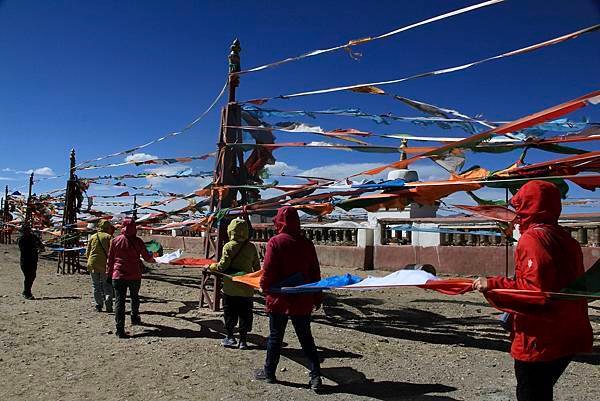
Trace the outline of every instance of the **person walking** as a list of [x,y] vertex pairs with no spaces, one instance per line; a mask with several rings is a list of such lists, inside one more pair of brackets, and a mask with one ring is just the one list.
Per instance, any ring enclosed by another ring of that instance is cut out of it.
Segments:
[[[223,299],[224,321],[226,332],[226,337],[222,342],[223,347],[235,347],[237,343],[234,334],[235,327],[239,321],[239,349],[247,350],[247,334],[252,330],[253,316],[253,300],[254,290],[244,284],[234,282],[226,276],[223,280]],[[244,219],[236,218],[229,223],[227,231],[230,241],[225,244],[222,251],[222,255],[219,262],[211,265],[210,270],[223,272],[232,276],[251,273],[260,269],[260,261],[256,247],[249,240],[249,225]]]
[[322,388],[322,383],[319,358],[310,327],[312,311],[320,309],[322,297],[321,293],[287,295],[277,291],[284,280],[292,280],[303,283],[307,283],[319,281],[321,277],[319,263],[314,245],[311,241],[304,237],[301,231],[298,213],[293,207],[287,206],[279,209],[273,221],[276,229],[277,234],[268,241],[263,266],[263,272],[260,285],[266,299],[266,311],[269,317],[270,332],[267,343],[267,352],[264,368],[255,371],[255,378],[270,383],[276,382],[276,371],[280,358],[283,340],[288,321],[291,320],[293,326],[303,351],[308,360],[310,375],[309,387],[313,390],[319,392]]
[[489,292],[494,289],[511,289],[558,292],[584,273],[582,250],[578,242],[571,237],[570,233],[559,226],[558,221],[561,211],[561,196],[558,188],[552,183],[535,180],[524,185],[510,201],[516,211],[521,235],[514,254],[515,268],[515,279],[500,277],[479,278],[474,281],[473,288],[483,292],[492,305],[512,315],[511,351],[517,383],[516,394],[518,401],[553,401],[553,388],[575,354],[591,351],[593,338],[587,308],[587,300],[546,300],[541,304],[534,304],[517,295],[505,296],[501,293]]
[[155,263],[154,258],[147,252],[144,242],[137,235],[137,228],[134,220],[130,219],[125,219],[122,224],[121,234],[112,240],[108,255],[107,268],[106,272],[107,276],[107,281],[112,283],[115,294],[115,309],[116,335],[120,338],[129,338],[124,329],[125,323],[125,302],[128,288],[131,300],[131,323],[134,325],[141,325],[141,320],[139,313],[139,292],[141,284],[142,272],[142,263],[140,260],[140,256],[146,261],[150,263]]
[[20,236],[17,241],[20,252],[20,266],[24,276],[24,280],[22,296],[28,300],[32,300],[36,298],[32,295],[32,287],[36,277],[39,251],[45,249],[39,237],[34,234],[28,222],[24,222],[21,228]]
[[97,225],[97,232],[90,237],[86,248],[87,268],[91,278],[96,311],[101,312],[105,306],[107,313],[113,313],[113,289],[111,283],[107,281],[106,269],[110,245],[114,228],[110,222],[106,220],[100,220]]

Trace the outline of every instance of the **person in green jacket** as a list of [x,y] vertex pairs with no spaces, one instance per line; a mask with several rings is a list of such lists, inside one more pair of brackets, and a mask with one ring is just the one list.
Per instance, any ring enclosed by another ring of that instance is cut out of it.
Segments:
[[[239,349],[247,349],[247,333],[251,331],[253,318],[253,300],[254,290],[244,284],[234,282],[226,276],[223,281],[223,298],[224,320],[226,331],[226,337],[222,342],[223,347],[235,347],[237,343],[233,333],[239,319],[239,332],[240,338]],[[225,273],[232,276],[245,274],[260,270],[260,261],[256,247],[249,240],[249,226],[245,220],[237,218],[231,221],[227,230],[230,241],[224,245],[220,261],[210,266],[211,270]]]
[[93,288],[93,295],[95,302],[96,311],[101,312],[104,305],[107,312],[112,314],[113,308],[113,289],[111,284],[106,281],[106,269],[108,254],[114,228],[111,223],[105,220],[100,220],[97,225],[97,233],[93,234],[89,239],[86,250],[87,268],[90,274]]

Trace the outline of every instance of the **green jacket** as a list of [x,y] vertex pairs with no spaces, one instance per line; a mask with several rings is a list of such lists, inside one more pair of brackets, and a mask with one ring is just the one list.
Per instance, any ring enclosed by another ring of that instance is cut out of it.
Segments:
[[111,231],[112,225],[107,220],[100,220],[98,223],[98,232],[90,237],[87,246],[86,252],[88,272],[93,273],[105,272],[110,244],[112,239],[112,235],[108,233]]
[[[233,276],[245,274],[260,270],[260,261],[256,247],[249,240],[249,228],[247,222],[242,219],[234,219],[229,225],[227,230],[230,241],[224,245],[220,261],[210,266],[210,270],[219,271]],[[253,289],[241,283],[237,283],[228,278],[224,278],[223,283],[223,293],[230,296],[252,297],[254,293]]]

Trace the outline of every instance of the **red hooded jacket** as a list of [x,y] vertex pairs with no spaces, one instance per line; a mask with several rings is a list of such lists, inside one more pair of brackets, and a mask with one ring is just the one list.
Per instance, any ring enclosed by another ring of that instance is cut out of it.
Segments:
[[291,315],[310,315],[315,305],[321,302],[321,294],[309,294],[287,295],[269,292],[270,289],[275,287],[284,280],[288,279],[300,272],[303,283],[309,283],[319,281],[321,277],[319,263],[313,243],[301,234],[300,221],[296,209],[289,207],[282,207],[273,220],[278,234],[271,238],[267,244],[260,287],[266,295],[266,312],[271,313],[277,313]]
[[[516,210],[520,226],[521,235],[515,251],[515,279],[500,277],[488,278],[488,289],[502,288],[558,292],[573,282],[576,278],[584,273],[582,252],[579,243],[571,237],[569,233],[557,224],[561,211],[561,197],[558,188],[551,183],[534,180],[525,184],[511,200],[511,204]],[[514,313],[511,353],[514,359],[528,362],[549,361],[578,353],[591,352],[593,337],[587,310],[587,301],[555,300],[548,300],[536,305],[523,301],[517,296],[508,298],[492,293],[485,293],[488,300],[500,309]]]
[[134,221],[130,219],[124,219],[122,227],[121,234],[114,238],[110,246],[107,263],[107,275],[113,279],[132,280],[141,280],[142,276],[142,272],[140,260],[140,255],[148,262],[154,262],[154,258],[147,252],[144,242],[140,238],[136,236],[137,232],[136,225]]

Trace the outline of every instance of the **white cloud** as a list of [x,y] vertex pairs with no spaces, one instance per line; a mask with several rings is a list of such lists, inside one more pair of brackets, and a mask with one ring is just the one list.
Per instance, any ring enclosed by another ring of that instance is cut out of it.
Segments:
[[42,168],[38,168],[31,170],[31,169],[26,172],[30,174],[33,172],[35,175],[48,176],[52,176],[56,175],[52,168],[48,167],[40,167]]
[[0,181],[14,181],[17,179],[9,177],[4,177],[0,176]]
[[[334,164],[315,167],[301,172],[301,175],[326,178],[339,179],[343,178],[368,170],[381,166],[379,163],[337,163],[339,164]],[[387,177],[387,172],[371,177],[375,179]]]
[[125,162],[141,162],[158,158],[158,156],[153,155],[145,153],[136,153],[131,155],[130,155],[125,158]]
[[294,175],[298,174],[301,170],[296,166],[290,165],[284,162],[280,161],[276,161],[274,165],[267,165],[266,167],[269,173],[269,174],[276,175],[286,174],[289,175]]
[[[56,175],[52,168],[46,166],[44,167],[40,167],[40,168],[25,170],[27,171],[21,170],[16,170],[12,168],[4,168],[0,171],[4,172],[8,172],[18,174],[31,174],[32,172],[36,175],[47,176],[52,176]],[[7,178],[5,177],[5,179],[9,179]]]

